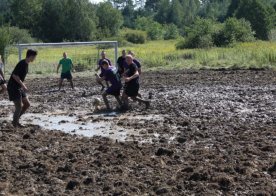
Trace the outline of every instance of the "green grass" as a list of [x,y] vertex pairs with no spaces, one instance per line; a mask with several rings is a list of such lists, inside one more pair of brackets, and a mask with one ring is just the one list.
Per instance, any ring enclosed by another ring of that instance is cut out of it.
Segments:
[[[185,68],[190,69],[199,69],[236,68],[276,68],[276,42],[265,42],[261,41],[249,43],[240,43],[231,48],[192,49],[182,50],[176,50],[175,45],[178,40],[172,40],[168,41],[151,41],[144,44],[131,45],[123,49],[134,51],[138,59],[140,59],[145,70],[176,69],[181,69]],[[74,64],[78,65],[79,70],[93,70],[96,66],[98,55],[98,49],[94,46],[86,46],[84,47],[50,48],[38,48],[39,54],[35,63],[30,68],[30,72],[33,74],[50,74],[54,73],[58,62],[62,56],[63,51],[66,51],[73,60]],[[10,73],[18,61],[18,54],[15,48],[8,49],[9,55],[6,68],[7,73]],[[108,59],[109,57],[114,64],[114,49],[107,49]]]

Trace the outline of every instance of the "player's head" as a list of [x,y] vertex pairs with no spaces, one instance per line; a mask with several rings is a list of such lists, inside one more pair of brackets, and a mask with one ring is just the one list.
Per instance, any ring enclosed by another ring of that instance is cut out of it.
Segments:
[[105,59],[106,57],[106,52],[104,51],[102,51],[101,54],[102,59]]
[[67,58],[67,53],[65,51],[63,54],[64,59],[65,58]]
[[104,69],[108,69],[109,67],[109,62],[107,60],[103,60],[101,64],[101,65]]
[[37,51],[32,49],[28,49],[26,54],[26,58],[29,62],[33,62],[35,60],[38,53]]
[[136,57],[135,56],[134,52],[130,50],[129,52],[128,50],[128,55],[131,55],[132,57]]
[[126,55],[126,50],[122,50],[122,56],[125,57]]
[[126,61],[128,65],[132,64],[133,62],[133,57],[131,55],[127,55],[126,57]]

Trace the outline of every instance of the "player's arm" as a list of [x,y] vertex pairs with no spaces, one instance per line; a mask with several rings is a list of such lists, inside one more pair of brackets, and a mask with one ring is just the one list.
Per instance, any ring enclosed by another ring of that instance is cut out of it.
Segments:
[[95,74],[96,76],[96,80],[99,82],[101,82],[105,80],[107,78],[105,76],[101,77],[97,74]]
[[96,72],[99,71],[100,67],[100,66],[99,64],[95,70]]
[[57,67],[57,73],[58,73],[61,65],[60,62]]
[[135,73],[135,74],[130,77],[125,78],[125,82],[128,82],[140,76],[139,75],[138,68]]
[[27,87],[25,85],[21,80],[20,77],[14,74],[12,74],[12,78],[22,87],[24,91],[28,91]]

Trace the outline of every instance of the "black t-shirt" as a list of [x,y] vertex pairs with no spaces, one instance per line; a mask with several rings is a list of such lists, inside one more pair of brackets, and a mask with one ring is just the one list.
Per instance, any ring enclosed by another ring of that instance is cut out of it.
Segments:
[[124,69],[126,62],[126,61],[125,57],[121,56],[120,56],[117,61],[118,67],[118,71],[120,74],[124,73]]
[[[126,76],[129,77],[133,76],[138,70],[138,68],[136,64],[132,63],[133,64],[128,65],[126,72]],[[139,84],[139,77],[138,77],[134,79],[133,79],[125,84],[128,84],[126,85]]]
[[10,88],[14,88],[19,89],[21,88],[20,84],[12,77],[13,74],[18,76],[23,83],[28,72],[28,64],[25,60],[21,60],[16,66],[12,73],[12,74],[8,83],[8,87]]

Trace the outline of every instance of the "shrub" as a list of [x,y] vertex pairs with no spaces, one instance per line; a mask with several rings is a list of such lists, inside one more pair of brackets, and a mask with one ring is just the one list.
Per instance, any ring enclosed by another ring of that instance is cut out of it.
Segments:
[[164,38],[166,40],[173,39],[177,39],[179,36],[179,31],[176,25],[172,24],[168,24],[170,25],[165,25],[164,27],[165,31]]
[[[0,54],[3,58],[5,54],[5,48],[9,45],[10,41],[10,38],[8,32],[6,28],[0,28]],[[5,59],[4,57],[3,60]]]
[[31,36],[29,32],[25,29],[20,29],[17,27],[8,27],[8,29],[10,37],[10,42],[14,44],[17,43],[30,43],[35,41]]
[[164,39],[163,38],[164,30],[162,25],[159,23],[153,20],[152,18],[148,17],[141,17],[137,18],[135,22],[136,22],[136,26],[138,30],[146,31],[147,33],[147,37],[152,40]]
[[146,33],[142,31],[139,31],[135,30],[137,31],[127,32],[125,35],[126,40],[129,42],[136,44],[142,44],[146,42],[147,37]]
[[213,46],[214,45],[212,36],[216,30],[218,28],[217,27],[213,21],[209,19],[205,19],[197,18],[192,26],[186,30],[188,34],[185,40],[180,41],[177,45],[178,50],[179,49],[190,48],[208,48]]

